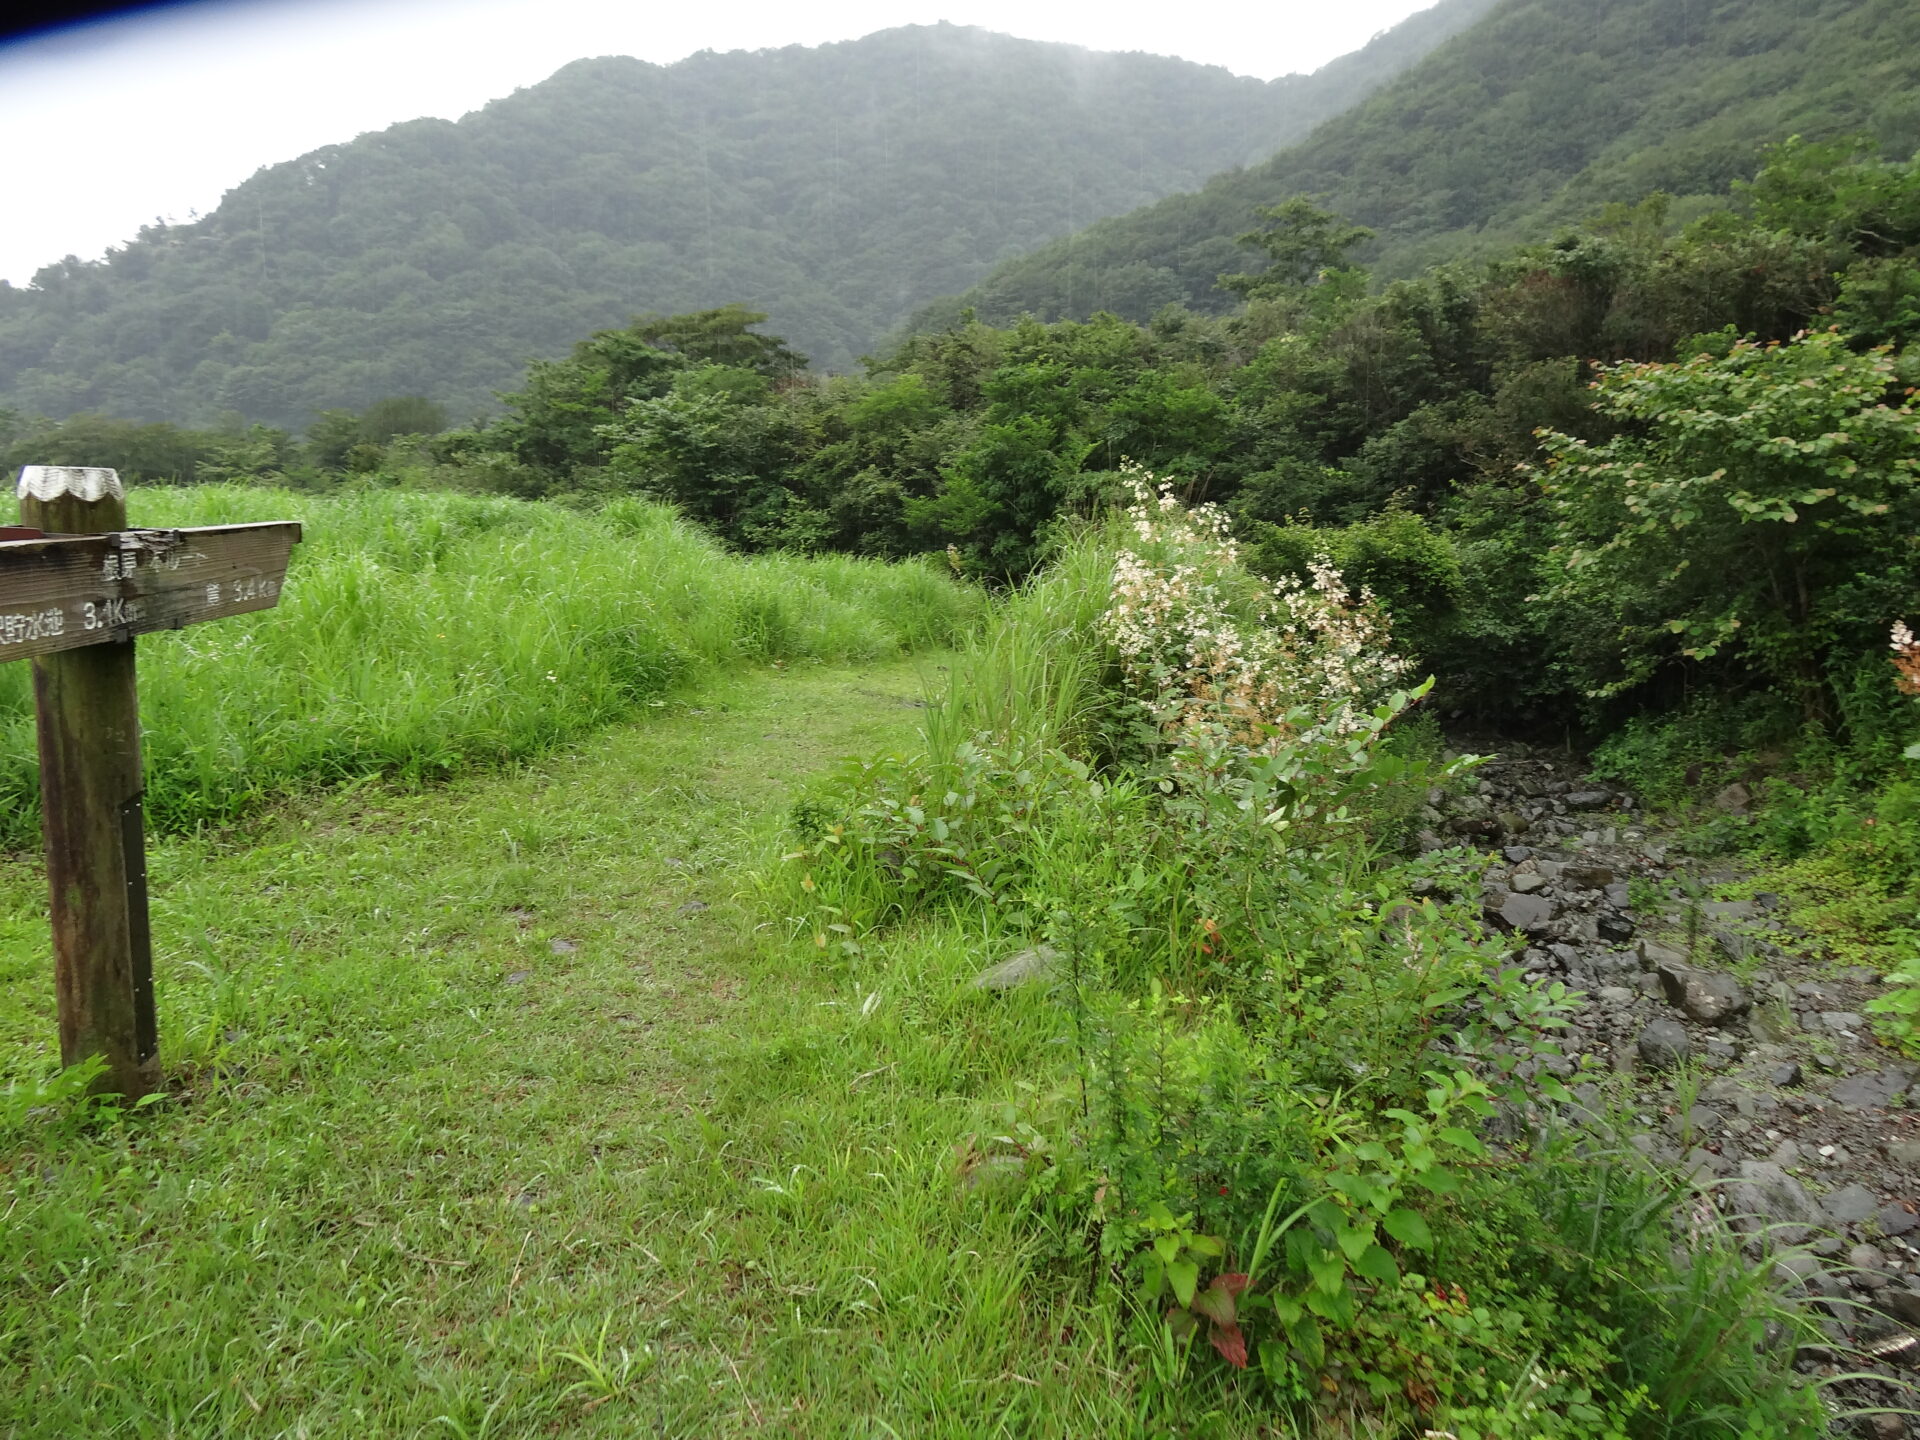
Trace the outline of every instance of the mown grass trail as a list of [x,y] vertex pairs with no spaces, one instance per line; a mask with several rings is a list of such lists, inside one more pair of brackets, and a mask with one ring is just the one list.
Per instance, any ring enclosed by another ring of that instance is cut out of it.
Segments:
[[[13,1436],[700,1434],[927,1435],[1125,1433],[1130,1407],[1112,1351],[1031,1258],[1031,1225],[989,1190],[956,1183],[953,1146],[1013,1089],[1010,1075],[1047,1073],[1058,1023],[1043,997],[977,993],[960,946],[906,950],[898,972],[855,976],[762,933],[747,885],[797,781],[843,755],[912,744],[924,663],[741,672],[530,768],[409,794],[375,787],[287,807],[221,839],[165,842],[152,855],[163,1030],[176,1096],[154,1109],[87,1129],[38,1118],[0,1140],[0,1432]],[[0,1047],[10,1073],[44,1072],[52,1025],[38,867],[20,859],[0,866]]]

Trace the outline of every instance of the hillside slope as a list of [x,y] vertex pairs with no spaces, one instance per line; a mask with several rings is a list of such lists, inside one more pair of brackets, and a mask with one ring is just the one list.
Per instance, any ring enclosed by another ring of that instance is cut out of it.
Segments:
[[1534,237],[1606,204],[1663,189],[1677,196],[1712,196],[1758,167],[1761,148],[1797,132],[1811,139],[1864,131],[1900,157],[1920,146],[1920,58],[1909,0],[1503,0],[1482,22],[1439,47],[1367,101],[1266,162],[1074,234],[1002,267],[966,294],[923,312],[919,327],[937,325],[969,303],[985,318],[1084,316],[1103,308],[1140,320],[1170,301],[1216,312],[1232,302],[1214,283],[1222,272],[1245,270],[1251,257],[1233,239],[1253,226],[1255,208],[1303,192],[1377,230],[1380,239],[1361,258],[1386,276],[1406,275],[1435,260]]
[[529,356],[560,353],[580,335],[648,310],[672,312],[736,301],[770,312],[774,328],[821,365],[844,368],[921,303],[977,281],[993,265],[1102,216],[1126,211],[1296,139],[1483,12],[1491,0],[1449,0],[1317,73],[1268,83],[1165,57],[1091,52],[946,25],[893,29],[840,45],[694,56],[665,68],[625,57],[584,60],[458,121],[416,120],[258,172],[197,223],[151,229],[103,262],[50,265],[26,291],[0,286],[0,403],[55,416],[86,409],[193,423],[226,411],[297,426],[320,409],[416,392],[469,411],[515,380]]

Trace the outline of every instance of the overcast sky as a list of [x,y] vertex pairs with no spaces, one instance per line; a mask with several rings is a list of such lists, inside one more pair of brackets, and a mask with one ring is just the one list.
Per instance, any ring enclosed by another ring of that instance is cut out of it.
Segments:
[[1262,78],[1314,70],[1433,0],[1272,0],[1250,7],[1114,4],[1106,0],[721,0],[702,4],[631,0],[225,0],[152,10],[0,45],[0,171],[7,214],[0,231],[0,277],[24,285],[38,268],[69,253],[94,259],[157,217],[180,220],[215,207],[223,193],[260,167],[420,115],[456,118],[586,55],[625,54],[664,64],[704,49],[752,49],[850,39],[890,26],[947,19],[1034,39],[1174,55]]

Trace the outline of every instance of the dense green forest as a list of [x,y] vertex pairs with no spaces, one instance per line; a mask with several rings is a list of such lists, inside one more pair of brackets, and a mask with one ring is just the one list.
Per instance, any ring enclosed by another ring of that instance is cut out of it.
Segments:
[[585,60],[456,122],[420,119],[260,171],[194,224],[151,227],[101,262],[51,264],[24,290],[0,285],[0,403],[59,417],[88,409],[138,419],[204,423],[226,412],[281,425],[304,425],[319,411],[417,391],[465,416],[487,405],[533,356],[557,354],[582,333],[645,312],[745,301],[765,310],[817,365],[844,370],[920,305],[976,281],[993,265],[1105,215],[1126,211],[1299,138],[1483,12],[1490,0],[1448,0],[1311,76],[1262,82],[1174,59],[1037,43],[949,25],[902,28],[822,47],[696,55],[665,68],[618,56]]
[[1920,146],[1920,51],[1913,43],[1913,11],[1901,0],[1560,0],[1505,0],[1480,24],[1446,44],[1369,100],[1268,161],[1091,227],[1005,265],[959,299],[928,308],[918,325],[939,329],[967,305],[987,319],[1086,317],[1102,308],[1144,322],[1162,303],[1218,312],[1229,300],[1215,286],[1221,272],[1243,268],[1233,242],[1257,207],[1307,193],[1378,232],[1362,257],[1382,276],[1409,276],[1428,263],[1533,239],[1608,203],[1665,190],[1681,217],[1721,204],[1728,182],[1753,172],[1761,145],[1797,133],[1812,139],[1867,133],[1901,156]]
[[[637,321],[581,340],[566,359],[535,362],[497,420],[454,430],[431,401],[404,397],[322,415],[302,438],[260,425],[200,431],[94,417],[16,423],[0,440],[6,462],[113,463],[136,478],[450,486],[589,504],[632,493],[667,500],[741,550],[839,551],[891,558],[943,551],[956,569],[997,583],[1026,577],[1066,531],[1120,494],[1127,465],[1146,465],[1192,500],[1223,504],[1261,567],[1280,576],[1327,552],[1389,602],[1405,644],[1442,677],[1450,706],[1512,722],[1610,723],[1688,692],[1743,696],[1742,724],[1788,732],[1809,721],[1865,737],[1903,713],[1882,660],[1885,630],[1920,588],[1908,387],[1920,380],[1920,161],[1887,160],[1859,139],[1828,145],[1789,141],[1702,217],[1681,225],[1666,194],[1608,207],[1550,240],[1374,289],[1350,255],[1366,233],[1303,200],[1275,208],[1244,245],[1246,306],[1227,318],[1167,308],[1145,326],[1114,316],[994,327],[972,317],[913,339],[859,376],[820,376],[754,312],[737,306]],[[1559,477],[1646,466],[1698,466],[1701,495],[1665,494],[1651,516]],[[1673,566],[1717,545],[1699,595]],[[1752,574],[1754,590],[1729,601],[1725,573]],[[1720,411],[1729,433],[1671,417]],[[1650,537],[1624,550],[1610,539],[1637,523]],[[1765,452],[1782,435],[1814,457]],[[1746,489],[1708,494],[1730,471]]]

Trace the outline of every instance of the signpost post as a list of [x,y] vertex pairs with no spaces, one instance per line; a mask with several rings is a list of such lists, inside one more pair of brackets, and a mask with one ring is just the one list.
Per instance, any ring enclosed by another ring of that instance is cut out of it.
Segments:
[[300,525],[288,522],[165,530],[128,530],[124,491],[113,469],[26,466],[19,477],[20,527],[0,527],[0,662],[32,659],[62,1064],[70,1066],[95,1055],[106,1062],[97,1088],[134,1100],[159,1081],[144,847],[143,789],[134,663],[134,636],[273,607],[278,598]]

